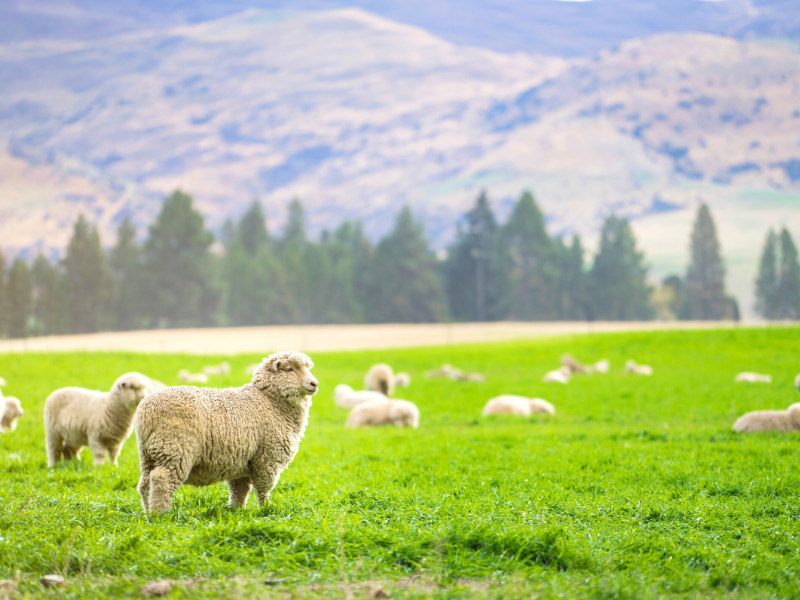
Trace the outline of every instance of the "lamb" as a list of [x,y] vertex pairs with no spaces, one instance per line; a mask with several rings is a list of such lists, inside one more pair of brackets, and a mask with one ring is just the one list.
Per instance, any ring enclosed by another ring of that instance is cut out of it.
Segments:
[[393,395],[395,386],[395,376],[391,366],[385,363],[377,363],[370,368],[365,376],[364,382],[364,386],[366,390],[378,391],[389,397]]
[[772,431],[789,432],[796,431],[800,431],[800,403],[794,403],[786,411],[756,411],[747,413],[738,419],[734,424],[732,428],[734,432],[742,433]]
[[95,466],[104,465],[106,451],[113,465],[117,465],[117,458],[124,442],[132,433],[134,416],[140,402],[147,395],[149,379],[138,373],[125,373],[117,379],[109,392],[103,392],[74,387],[63,388],[55,391],[47,398],[44,409],[44,423],[49,468],[55,466],[62,457],[66,460],[78,457],[83,447],[88,445],[93,455]]
[[260,507],[264,505],[283,471],[296,455],[307,425],[312,396],[318,391],[319,385],[311,373],[314,364],[307,355],[294,351],[273,353],[263,361],[253,375],[251,382],[239,388],[213,389],[184,386],[170,388],[150,395],[141,403],[135,421],[141,476],[137,489],[146,513],[161,514],[171,509],[173,493],[182,485],[205,486],[226,480],[229,488],[229,506],[244,508],[252,486],[256,489]]
[[594,364],[593,368],[595,372],[602,373],[606,373],[609,371],[610,365],[609,361],[607,359],[603,359]]
[[25,414],[17,397],[3,397],[0,392],[0,432],[13,431],[16,429],[17,419]]
[[625,369],[627,373],[644,376],[651,376],[653,373],[653,368],[647,365],[641,365],[637,364],[634,360],[628,360],[625,365]]
[[588,367],[582,364],[569,355],[566,355],[561,358],[561,365],[569,370],[570,374],[588,374],[592,373],[592,367]]
[[354,391],[353,388],[345,384],[339,384],[334,390],[334,399],[336,406],[348,409],[352,408],[359,404],[369,401],[387,401],[388,399],[385,395],[380,392],[369,390]]
[[555,383],[568,384],[570,377],[570,372],[568,368],[563,366],[557,370],[551,371],[545,374],[542,381],[546,383]]
[[205,375],[226,375],[230,373],[230,364],[227,362],[223,362],[218,365],[205,366],[202,371]]
[[207,374],[203,373],[198,373],[194,374],[185,369],[181,369],[178,373],[178,380],[189,383],[201,383],[206,384],[209,380]]
[[542,413],[554,415],[555,409],[552,404],[542,399],[536,398],[532,399],[520,396],[512,395],[501,395],[488,401],[483,410],[482,416],[507,414],[527,417],[534,413]]
[[395,387],[409,387],[411,382],[411,378],[409,374],[405,372],[400,372],[395,374]]
[[737,374],[735,378],[735,382],[762,383],[772,383],[772,379],[771,375],[766,374],[762,374],[751,372],[742,372]]
[[404,400],[382,400],[365,402],[357,405],[351,410],[344,427],[351,428],[370,426],[393,425],[400,427],[410,427],[417,428],[419,424],[420,414],[418,409],[414,403]]

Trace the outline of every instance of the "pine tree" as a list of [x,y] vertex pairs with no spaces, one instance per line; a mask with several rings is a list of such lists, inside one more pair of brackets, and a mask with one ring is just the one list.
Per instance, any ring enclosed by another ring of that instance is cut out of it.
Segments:
[[780,259],[779,280],[777,288],[777,318],[796,320],[800,317],[800,263],[798,263],[798,251],[788,230],[784,226],[780,235]]
[[556,242],[557,274],[555,279],[556,289],[556,318],[560,320],[583,320],[587,318],[588,310],[588,276],[584,269],[584,250],[579,236],[574,235],[571,244],[568,248],[560,238]]
[[446,316],[444,295],[435,257],[429,248],[423,226],[415,221],[409,208],[405,206],[399,213],[394,228],[378,245],[372,265],[369,286],[375,301],[366,307],[368,322],[441,322]]
[[68,331],[76,333],[86,333],[99,331],[104,324],[110,295],[110,280],[98,232],[95,227],[90,225],[83,215],[80,215],[74,226],[73,234],[69,242],[63,262],[66,283],[65,287],[68,318]]
[[481,192],[473,209],[466,214],[466,232],[460,226],[455,245],[449,249],[447,262],[445,266],[448,297],[453,316],[459,320],[472,321],[498,320],[508,317],[509,284],[508,267],[510,261],[498,227],[485,192]]
[[238,227],[237,235],[245,252],[251,257],[255,257],[268,246],[270,242],[267,227],[266,218],[259,202],[254,201],[242,217]]
[[595,258],[590,274],[590,308],[592,318],[602,320],[640,320],[653,319],[655,312],[649,301],[649,288],[646,282],[647,269],[644,263],[644,255],[636,249],[636,241],[628,221],[612,215],[607,218],[601,230],[600,249]]
[[147,303],[145,307],[151,326],[166,327],[187,327],[212,325],[216,323],[219,294],[214,285],[215,264],[209,249],[214,240],[213,235],[205,229],[202,215],[194,209],[192,197],[176,190],[164,203],[157,219],[149,228],[149,235],[143,250],[143,257]]
[[778,312],[778,283],[777,260],[777,245],[778,239],[774,231],[770,229],[766,239],[760,260],[757,278],[755,283],[756,287],[755,294],[756,298],[755,311],[766,319],[776,319]]
[[50,263],[44,255],[39,254],[33,265],[32,272],[32,280],[34,292],[34,298],[33,311],[35,332],[39,335],[54,335],[64,333],[66,329],[67,315],[65,284],[64,278],[54,265]]
[[28,265],[20,258],[16,258],[12,264],[8,274],[7,287],[7,301],[8,315],[7,319],[9,336],[13,338],[20,338],[27,337],[27,331],[28,321],[31,315],[33,302],[32,293],[31,274]]
[[699,209],[691,236],[691,262],[686,275],[687,295],[690,318],[702,320],[719,320],[730,316],[730,301],[725,292],[725,273],[715,226],[708,206],[704,202]]
[[0,337],[7,335],[7,311],[8,313],[7,305],[8,301],[6,280],[7,282],[7,274],[6,269],[7,265],[6,260],[1,250],[0,252]]
[[117,243],[112,249],[109,256],[109,264],[113,281],[113,304],[112,313],[113,328],[117,330],[129,330],[141,327],[144,314],[141,295],[144,283],[142,274],[141,249],[135,240],[136,229],[127,217],[119,226],[117,232]]
[[281,299],[283,304],[281,308],[285,310],[287,315],[287,322],[304,324],[312,322],[315,318],[312,307],[312,296],[314,288],[319,286],[320,282],[313,282],[305,263],[306,259],[316,262],[316,257],[307,240],[305,226],[305,212],[299,200],[295,198],[289,204],[287,222],[278,243],[278,254],[280,261],[280,267],[285,274],[284,292]]

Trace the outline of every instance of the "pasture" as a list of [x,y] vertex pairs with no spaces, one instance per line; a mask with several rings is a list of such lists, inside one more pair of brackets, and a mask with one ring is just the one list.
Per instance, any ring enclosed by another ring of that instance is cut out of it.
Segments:
[[[94,468],[87,448],[79,461],[47,469],[41,411],[48,393],[61,386],[76,385],[107,390],[120,373],[135,370],[173,385],[179,368],[198,371],[206,364],[230,360],[232,373],[210,380],[217,387],[246,383],[244,367],[262,356],[242,355],[232,357],[119,353],[1,354],[0,373],[9,382],[3,393],[20,397],[26,412],[15,432],[0,436],[0,579],[17,579],[20,595],[101,598],[139,597],[142,585],[157,578],[176,581],[168,597],[367,598],[369,585],[379,583],[392,598],[515,598],[798,597],[800,574],[800,438],[794,435],[735,435],[729,430],[736,417],[749,410],[782,409],[800,399],[792,380],[800,370],[800,328],[782,328],[599,334],[528,341],[411,349],[310,354],[321,386],[299,454],[278,483],[269,506],[259,510],[253,494],[245,511],[226,508],[227,487],[180,488],[172,512],[160,518],[145,518],[135,489],[139,475],[135,436],[126,442],[117,467]],[[364,371],[379,360],[411,374],[413,384],[395,395],[416,402],[422,414],[420,429],[343,429],[347,412],[334,406],[331,393],[338,382],[361,388]],[[555,418],[480,418],[483,403],[502,392],[542,397],[556,405]],[[566,352],[587,363],[608,357],[611,373],[574,377],[567,386],[540,382]],[[424,378],[421,374],[446,362],[487,375],[485,384]],[[735,384],[734,375],[746,369],[774,374],[772,385]],[[39,577],[60,570],[70,583],[65,590],[42,592]],[[621,368],[628,357],[655,367],[653,378],[626,375]]]

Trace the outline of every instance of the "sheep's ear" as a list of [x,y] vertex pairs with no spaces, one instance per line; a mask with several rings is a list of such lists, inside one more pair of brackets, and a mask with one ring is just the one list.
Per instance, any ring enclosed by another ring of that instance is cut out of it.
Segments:
[[273,362],[272,369],[274,372],[278,372],[280,370],[282,363],[280,359]]

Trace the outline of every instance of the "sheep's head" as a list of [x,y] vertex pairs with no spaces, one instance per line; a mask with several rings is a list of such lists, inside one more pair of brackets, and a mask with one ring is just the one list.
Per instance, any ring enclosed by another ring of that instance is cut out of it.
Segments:
[[253,384],[260,389],[271,387],[276,390],[283,396],[289,398],[301,398],[309,395],[313,395],[318,391],[319,385],[317,379],[309,372],[314,365],[310,358],[305,354],[295,351],[285,351],[272,354],[263,361],[255,371],[253,377]]
[[410,402],[404,401],[393,401],[393,405],[389,411],[389,418],[394,425],[398,427],[418,427],[419,421],[419,412],[416,406]]
[[8,397],[4,399],[0,399],[0,402],[5,402],[5,412],[3,413],[2,421],[0,421],[0,429],[13,431],[16,427],[16,420],[24,414],[20,401],[16,398],[12,397]]
[[148,386],[150,383],[149,379],[142,374],[131,372],[120,376],[115,382],[112,388],[111,392],[121,399],[129,409],[135,410],[142,399],[149,393]]

